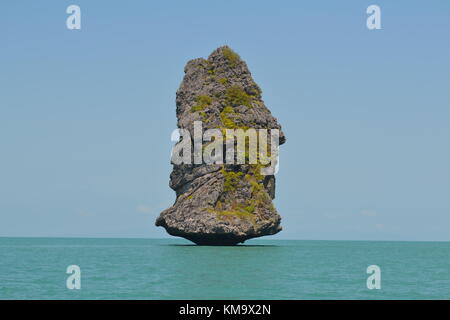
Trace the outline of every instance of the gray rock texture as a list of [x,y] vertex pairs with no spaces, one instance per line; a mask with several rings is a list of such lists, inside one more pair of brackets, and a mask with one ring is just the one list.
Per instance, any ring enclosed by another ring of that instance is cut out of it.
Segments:
[[[173,164],[173,170],[170,176],[170,186],[176,193],[176,200],[173,206],[163,211],[156,221],[156,226],[163,226],[170,235],[183,237],[200,245],[235,245],[248,239],[277,233],[281,230],[280,217],[271,201],[275,196],[275,175],[264,176],[260,174],[261,164],[201,164]],[[178,128],[187,129],[193,137],[193,121],[202,121],[204,130],[211,128],[247,129],[251,128],[280,129],[280,145],[286,141],[280,125],[263,102],[259,86],[255,83],[245,62],[233,51],[228,46],[217,48],[207,59],[200,58],[189,61],[185,68],[185,75],[176,95],[176,111]]]

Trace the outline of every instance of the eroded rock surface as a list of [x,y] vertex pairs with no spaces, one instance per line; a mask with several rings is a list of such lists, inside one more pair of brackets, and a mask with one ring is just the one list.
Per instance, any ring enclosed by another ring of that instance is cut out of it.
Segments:
[[[271,201],[275,196],[275,176],[271,175],[262,176],[260,172],[261,164],[203,164],[184,164],[174,165],[170,178],[170,186],[176,193],[176,200],[173,206],[163,211],[156,221],[156,225],[164,227],[169,234],[182,237],[202,245],[235,245],[248,239],[277,233],[281,230],[280,217]],[[186,129],[194,136],[193,121],[202,121],[204,130],[212,128],[246,129],[250,128],[261,129],[280,129],[280,145],[286,141],[280,126],[263,102],[259,86],[255,83],[245,62],[228,47],[224,46],[217,49],[206,59],[200,58],[189,61],[185,68],[185,75],[176,96],[176,111],[179,128]]]

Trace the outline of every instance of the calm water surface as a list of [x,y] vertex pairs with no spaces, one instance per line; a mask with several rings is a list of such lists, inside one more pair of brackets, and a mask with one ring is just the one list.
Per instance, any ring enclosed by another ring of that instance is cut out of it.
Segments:
[[[181,239],[99,239],[77,238],[0,238],[0,299],[344,299],[450,299],[450,242],[403,242],[254,240],[238,247],[202,247],[193,245]],[[382,273],[382,290],[368,290],[366,286],[367,277],[366,268],[371,264],[379,265]],[[67,290],[66,285],[66,267],[74,264],[81,267],[81,290]]]

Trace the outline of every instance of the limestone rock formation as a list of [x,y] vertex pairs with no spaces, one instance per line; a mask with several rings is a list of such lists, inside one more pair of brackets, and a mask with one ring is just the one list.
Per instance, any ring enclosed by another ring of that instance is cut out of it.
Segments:
[[[271,201],[275,196],[275,175],[260,175],[261,164],[173,164],[173,170],[170,176],[170,186],[176,193],[176,200],[173,206],[163,211],[156,221],[156,226],[163,226],[170,235],[183,237],[199,245],[235,245],[251,238],[275,234],[281,230],[280,217]],[[233,51],[228,46],[217,48],[207,59],[200,58],[189,61],[185,68],[185,75],[176,95],[176,111],[178,128],[186,129],[194,136],[193,121],[202,121],[204,130],[212,128],[246,129],[250,128],[261,129],[280,129],[279,145],[286,141],[280,126],[263,102],[259,86],[255,83],[245,62]]]

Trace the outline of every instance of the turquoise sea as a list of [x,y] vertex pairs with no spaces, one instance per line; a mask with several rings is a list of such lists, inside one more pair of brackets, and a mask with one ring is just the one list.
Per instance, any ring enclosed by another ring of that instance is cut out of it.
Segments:
[[[236,247],[205,247],[193,245],[181,239],[29,238],[0,238],[0,299],[450,299],[450,242],[416,242],[253,240]],[[66,286],[66,268],[70,265],[78,265],[81,270],[81,290],[69,290]],[[381,290],[368,290],[366,284],[367,276],[366,270],[369,265],[378,265],[381,269]]]

